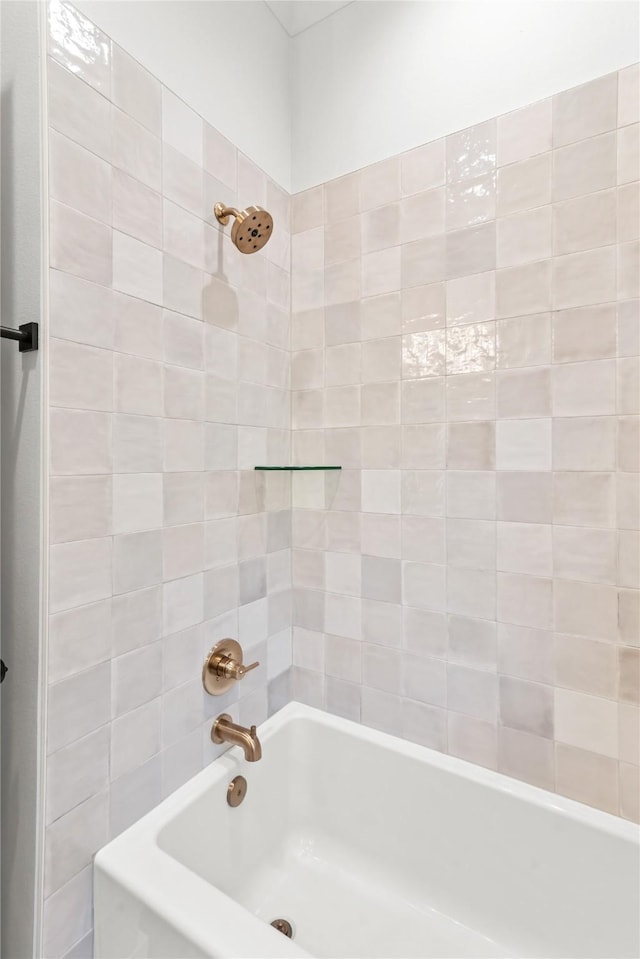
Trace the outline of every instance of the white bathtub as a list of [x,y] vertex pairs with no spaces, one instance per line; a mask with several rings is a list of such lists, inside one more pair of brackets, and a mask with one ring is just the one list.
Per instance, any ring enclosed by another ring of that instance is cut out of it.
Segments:
[[[248,765],[239,749],[230,750],[99,853],[95,865],[96,959],[132,957],[261,957],[581,957],[633,957],[639,955],[640,849],[636,827],[608,815],[472,765],[295,703],[280,711],[260,728],[264,759]],[[245,801],[234,809],[226,803],[227,784],[240,772],[249,784]],[[293,941],[269,926],[274,918],[286,918],[295,926]]]

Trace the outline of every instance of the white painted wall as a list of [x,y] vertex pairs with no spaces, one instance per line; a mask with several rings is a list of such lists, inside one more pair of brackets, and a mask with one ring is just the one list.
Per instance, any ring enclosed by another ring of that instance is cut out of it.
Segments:
[[39,4],[35,1],[1,0],[0,15],[0,323],[12,327],[28,321],[41,321],[41,350],[20,355],[16,343],[3,339],[0,344],[0,651],[10,671],[0,689],[1,771],[1,925],[0,956],[26,959],[40,954],[35,943],[41,900],[40,860],[43,808],[39,801],[43,743],[40,738],[42,698],[40,639],[42,528],[42,381],[46,347],[41,314],[42,227],[41,222],[41,92]]
[[291,187],[291,125],[290,38],[265,3],[251,0],[245,2],[182,0],[147,2],[139,0],[76,0],[76,6],[216,128],[286,190]]
[[294,191],[304,189],[472,124],[500,114],[620,68],[640,59],[639,4],[625,0],[554,0],[530,0],[455,2],[373,2],[358,0],[293,39],[292,167]]

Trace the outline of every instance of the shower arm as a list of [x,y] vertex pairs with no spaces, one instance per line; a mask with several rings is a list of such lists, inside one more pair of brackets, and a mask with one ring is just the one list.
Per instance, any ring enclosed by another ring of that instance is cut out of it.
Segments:
[[19,326],[17,330],[2,326],[0,326],[0,338],[4,338],[17,341],[19,345],[19,352],[28,352],[38,350],[38,324],[35,322],[30,322]]
[[214,211],[217,221],[223,225],[227,225],[229,221],[229,217],[232,216],[237,219],[240,215],[239,211],[235,208],[226,206],[219,202],[215,204]]

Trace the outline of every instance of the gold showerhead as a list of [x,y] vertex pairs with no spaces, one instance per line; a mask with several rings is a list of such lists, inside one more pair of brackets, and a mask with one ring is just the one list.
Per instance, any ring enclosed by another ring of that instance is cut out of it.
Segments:
[[216,203],[214,209],[216,219],[223,225],[227,225],[230,216],[236,217],[231,232],[231,240],[241,253],[249,254],[259,251],[268,242],[273,230],[273,218],[266,210],[257,206],[250,206],[242,212],[221,203]]

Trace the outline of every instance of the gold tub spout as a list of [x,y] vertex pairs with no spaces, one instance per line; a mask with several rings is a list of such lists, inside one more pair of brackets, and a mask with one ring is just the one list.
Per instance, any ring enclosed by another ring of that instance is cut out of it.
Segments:
[[211,732],[211,739],[215,744],[228,743],[240,746],[243,750],[247,762],[256,762],[262,758],[262,749],[255,725],[249,729],[234,723],[230,715],[223,713],[214,721]]

